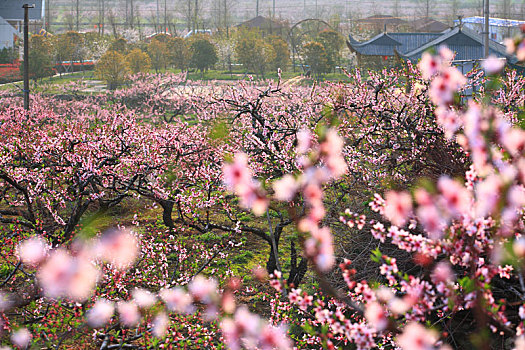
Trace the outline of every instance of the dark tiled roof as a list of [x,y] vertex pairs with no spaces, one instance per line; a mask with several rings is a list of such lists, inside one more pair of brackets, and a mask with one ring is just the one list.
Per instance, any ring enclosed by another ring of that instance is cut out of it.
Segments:
[[382,33],[367,41],[361,43],[356,41],[350,36],[350,45],[352,50],[363,55],[390,56],[394,55],[396,51],[403,54],[413,50],[439,37],[442,34],[430,33]]
[[243,27],[268,29],[270,28],[274,29],[278,29],[283,27],[283,24],[280,23],[264,17],[262,16],[258,16],[251,19],[241,23],[237,26],[239,27],[243,26]]
[[[404,54],[402,55],[411,60],[418,60],[426,50],[444,45],[456,53],[455,60],[475,60],[484,58],[484,54],[483,37],[479,34],[469,29],[456,27],[444,33],[439,37],[418,48]],[[509,62],[515,62],[516,58],[507,54],[505,46],[498,43],[490,39],[489,44],[489,53],[498,57],[506,57]]]
[[369,40],[362,43],[359,43],[350,36],[351,47],[354,51],[359,53],[363,55],[382,56],[390,56],[394,55],[395,48],[400,46],[403,44],[393,38],[387,33],[382,33]]
[[399,47],[397,51],[404,54],[413,50],[437,38],[443,34],[439,33],[389,33],[389,35],[397,41],[402,43],[402,47]]
[[415,30],[424,32],[428,32],[439,33],[444,31],[450,28],[449,26],[444,23],[434,20],[432,20],[414,27]]
[[[456,53],[455,60],[476,60],[484,58],[483,36],[469,29],[457,27],[440,33],[383,33],[367,41],[361,43],[356,41],[350,35],[348,45],[351,50],[362,55],[379,56],[393,56],[397,53],[406,59],[415,60],[419,59],[424,52],[432,47],[437,48],[444,45]],[[510,62],[516,62],[516,58],[507,54],[504,46],[490,39],[489,48],[490,54],[500,57],[505,57]]]
[[38,20],[42,19],[42,12],[43,0],[32,0],[28,1],[18,0],[0,0],[0,16],[6,20],[24,20],[24,11],[22,5],[26,3],[35,5],[36,7],[28,10],[29,20]]

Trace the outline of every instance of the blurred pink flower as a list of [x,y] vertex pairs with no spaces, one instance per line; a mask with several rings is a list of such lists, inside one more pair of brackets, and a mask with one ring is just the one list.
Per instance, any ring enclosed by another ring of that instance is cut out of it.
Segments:
[[402,334],[397,337],[396,343],[404,350],[427,350],[434,349],[434,345],[438,339],[435,333],[428,330],[424,327],[418,323],[412,322],[405,326]]
[[310,148],[311,146],[311,139],[312,137],[310,131],[305,129],[303,129],[298,131],[296,135],[297,139],[297,153],[302,154],[306,153]]
[[434,56],[427,52],[426,52],[424,53],[423,53],[422,57],[418,65],[420,70],[422,74],[423,79],[429,80],[433,76],[438,73],[441,65],[441,63],[436,56]]
[[153,321],[152,334],[157,338],[162,338],[165,336],[168,329],[170,319],[169,318],[167,314],[163,312],[161,312],[155,317]]
[[178,287],[176,288],[168,289],[164,289],[160,291],[160,296],[166,305],[169,310],[179,313],[190,313],[193,311],[192,304],[193,300],[190,294],[185,291],[182,288]]
[[20,328],[12,333],[11,336],[11,340],[14,345],[22,349],[24,349],[28,346],[30,342],[32,337],[30,331],[25,328]]
[[438,187],[441,193],[446,208],[448,212],[454,216],[462,215],[466,215],[470,210],[472,203],[472,199],[470,193],[463,185],[456,181],[446,176],[442,176],[438,181]]
[[371,302],[366,304],[365,313],[365,318],[377,331],[381,331],[387,328],[388,324],[388,318],[386,313],[383,307],[379,303],[375,302]]
[[248,158],[246,154],[242,153],[235,154],[233,163],[228,163],[223,166],[224,181],[227,186],[230,190],[234,190],[238,184],[243,184],[251,182],[252,176],[251,171],[248,167]]
[[385,195],[385,208],[384,213],[386,218],[395,225],[401,227],[406,223],[408,218],[412,211],[412,198],[408,192],[404,192],[388,191]]
[[189,283],[188,288],[189,291],[193,296],[196,300],[205,303],[209,303],[215,296],[217,292],[217,288],[218,286],[216,280],[206,278],[200,275],[198,275]]
[[25,264],[31,266],[35,266],[39,264],[45,260],[49,247],[42,237],[32,237],[22,242],[21,242],[18,248],[18,254],[21,261]]
[[449,263],[445,262],[442,261],[437,264],[433,271],[432,276],[433,281],[437,283],[441,282],[445,283],[452,282],[454,278],[454,274],[451,268]]
[[131,293],[133,300],[139,308],[146,309],[152,307],[156,302],[156,296],[147,290],[139,288],[135,288]]
[[482,66],[485,72],[490,75],[498,74],[502,71],[505,66],[507,60],[503,58],[499,58],[495,56],[491,55],[486,59],[482,61]]
[[113,229],[103,234],[99,240],[97,246],[98,252],[104,261],[110,262],[114,267],[120,270],[129,269],[139,255],[139,243],[138,241],[132,232],[126,229]]
[[93,328],[99,328],[105,326],[109,322],[112,317],[114,313],[115,309],[114,303],[105,299],[98,299],[92,308],[88,311],[86,316],[88,325]]
[[53,252],[38,272],[37,276],[46,296],[53,298],[59,298],[63,297],[78,301],[82,301],[90,296],[95,287],[99,277],[99,272],[96,266],[84,256],[74,257],[70,256],[66,251],[60,249]]
[[129,327],[133,327],[137,325],[140,319],[140,313],[137,306],[135,302],[131,301],[126,302],[122,301],[117,304],[117,309],[119,314],[120,322],[125,326]]
[[275,199],[282,201],[291,201],[294,197],[299,187],[299,186],[294,177],[289,174],[287,174],[280,179],[276,180],[273,184],[273,188],[275,192]]

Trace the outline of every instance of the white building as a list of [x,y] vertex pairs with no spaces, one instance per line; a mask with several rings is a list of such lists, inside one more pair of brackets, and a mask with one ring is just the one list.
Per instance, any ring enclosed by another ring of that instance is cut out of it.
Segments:
[[[0,49],[13,47],[14,43],[15,37],[22,37],[24,13],[22,6],[25,2],[18,0],[0,0]],[[45,12],[45,0],[31,0],[26,3],[36,6],[28,10],[28,16],[32,25],[30,30],[36,31],[42,27],[42,22]]]
[[15,28],[4,19],[0,16],[0,50],[4,49],[5,48],[12,48],[14,45],[15,38],[19,36],[20,35],[17,29]]
[[[520,33],[520,26],[525,25],[525,21],[515,20],[496,18],[489,18],[489,34],[491,39],[501,43],[505,38],[512,37]],[[477,32],[481,34],[484,30],[484,17],[479,16],[470,17],[464,18],[461,21],[464,27],[468,28]],[[455,25],[459,24],[459,20],[455,20]]]

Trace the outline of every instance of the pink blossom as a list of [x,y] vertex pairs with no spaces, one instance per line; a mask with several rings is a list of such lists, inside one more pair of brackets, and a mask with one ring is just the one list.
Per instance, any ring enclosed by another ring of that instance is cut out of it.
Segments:
[[73,257],[63,250],[60,249],[53,252],[45,263],[38,272],[37,276],[45,294],[49,297],[54,298],[66,297],[78,301],[82,301],[89,297],[94,289],[99,276],[99,272],[95,265],[85,257],[81,256],[77,257]]
[[385,212],[384,210],[385,217],[395,225],[398,226],[403,226],[407,221],[408,217],[412,211],[412,198],[408,192],[404,192],[388,191],[385,195]]
[[510,38],[506,38],[505,40],[504,38],[504,43],[506,47],[506,52],[510,54],[511,54],[515,53],[516,49],[516,45],[514,40]]
[[422,57],[418,65],[421,71],[423,79],[429,80],[433,76],[438,73],[441,65],[441,63],[436,56],[434,56],[427,52],[423,53]]
[[168,329],[169,324],[170,320],[166,313],[162,312],[161,312],[154,318],[153,323],[152,331],[153,335],[157,338],[162,338],[165,336]]
[[491,55],[486,59],[482,61],[482,66],[486,73],[490,75],[498,74],[502,71],[505,66],[506,62],[506,58],[499,58],[495,56]]
[[443,219],[435,205],[431,204],[427,205],[423,205],[418,207],[416,212],[418,220],[429,234],[430,238],[435,239],[441,238],[443,231],[446,226],[445,220]]
[[297,139],[297,153],[302,154],[306,153],[310,148],[311,146],[311,139],[312,137],[310,131],[305,129],[302,129],[298,131],[296,135]]
[[292,175],[288,174],[277,180],[273,184],[273,188],[275,192],[275,199],[282,201],[291,201],[294,197],[299,187],[299,186],[295,179]]
[[519,258],[525,258],[525,239],[524,237],[520,237],[516,239],[515,239],[513,243],[513,251],[515,255]]
[[291,350],[293,347],[291,342],[287,335],[286,327],[282,326],[278,327],[274,327],[270,325],[266,325],[262,330],[260,336],[260,349],[265,350],[271,350],[275,349],[282,350]]
[[498,203],[501,197],[501,192],[503,188],[503,184],[501,180],[497,175],[491,175],[484,180],[478,183],[475,188],[476,196],[476,212],[477,216],[484,217],[490,214],[495,210]]
[[441,46],[439,49],[439,57],[441,57],[443,61],[445,61],[449,65],[454,58],[455,56],[455,53],[446,46]]
[[404,350],[429,350],[434,349],[434,345],[438,339],[435,333],[428,330],[424,327],[418,323],[413,322],[405,326],[402,334],[397,337],[397,344]]
[[448,108],[442,107],[444,106],[440,106],[435,109],[436,120],[439,125],[444,129],[445,135],[448,139],[451,139],[460,126],[461,122],[458,113]]
[[22,262],[30,266],[36,266],[40,264],[47,256],[47,252],[49,248],[46,242],[40,237],[33,237],[24,241],[19,245],[18,250],[19,257]]
[[140,313],[138,308],[135,302],[131,301],[126,302],[122,301],[117,304],[117,308],[119,315],[120,321],[124,326],[131,327],[135,327],[140,320]]
[[88,325],[93,328],[99,328],[105,326],[109,322],[113,315],[115,310],[114,303],[105,299],[98,299],[92,308],[88,311],[86,316]]
[[305,248],[307,255],[313,258],[317,266],[321,271],[326,272],[330,270],[333,266],[335,262],[334,252],[333,247],[333,240],[332,235],[330,231],[326,226],[321,228],[315,228],[311,230],[311,237],[305,241]]
[[525,131],[515,128],[509,128],[502,138],[503,145],[506,149],[511,155],[516,156],[522,154],[525,150]]
[[124,229],[116,229],[104,233],[100,239],[97,247],[101,256],[104,260],[110,262],[115,267],[121,270],[124,270],[130,267],[134,262],[138,256],[139,252],[139,244],[133,233],[131,231]]
[[217,288],[217,283],[215,280],[206,278],[200,275],[198,275],[189,283],[188,288],[189,291],[196,300],[204,303],[208,303],[214,299],[216,294]]
[[182,288],[178,287],[176,288],[168,289],[164,289],[160,291],[160,295],[161,299],[165,302],[167,307],[170,311],[174,311],[180,313],[190,313],[193,311],[192,304],[193,300],[190,294],[185,292]]
[[28,346],[30,342],[32,337],[30,331],[25,328],[21,328],[11,334],[11,340],[14,345],[22,349],[24,349]]
[[252,177],[251,171],[248,167],[248,158],[246,154],[242,153],[235,154],[233,163],[229,164],[225,164],[223,167],[224,181],[227,186],[230,190],[234,190],[238,184],[245,184],[250,182]]
[[465,187],[456,181],[451,179],[446,176],[442,176],[438,182],[438,187],[442,195],[443,200],[447,210],[454,216],[467,214],[469,211],[472,203],[470,202],[472,201],[470,193]]
[[453,281],[453,278],[454,274],[450,266],[451,265],[446,262],[439,262],[434,269],[434,270],[432,274],[432,278],[434,282],[439,283],[439,282],[446,283]]
[[365,312],[365,318],[377,331],[381,331],[387,328],[388,324],[388,318],[386,313],[383,307],[379,303],[375,302],[371,302],[366,305]]
[[329,129],[326,133],[324,141],[320,145],[320,151],[328,155],[339,155],[342,151],[344,145],[344,141],[342,137],[340,137],[335,129]]
[[135,288],[131,293],[134,301],[139,308],[146,309],[152,307],[156,302],[156,296],[147,290],[139,288]]

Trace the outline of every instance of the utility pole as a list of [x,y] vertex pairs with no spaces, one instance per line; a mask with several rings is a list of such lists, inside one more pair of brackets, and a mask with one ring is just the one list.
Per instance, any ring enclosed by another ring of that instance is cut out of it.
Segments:
[[24,91],[23,89],[24,95],[24,109],[29,111],[29,48],[28,35],[29,23],[28,8],[34,8],[34,5],[23,4],[22,8],[24,9]]
[[275,8],[276,10],[275,4],[275,0],[273,0],[273,8],[272,17],[275,18]]
[[489,17],[490,7],[489,0],[483,0],[485,1],[484,6],[484,54],[485,58],[488,58],[489,54],[489,32],[490,26],[489,28],[489,23],[490,15]]
[[167,0],[164,0],[164,32],[166,35],[167,31]]
[[259,0],[256,0],[256,17],[260,16],[259,15]]

